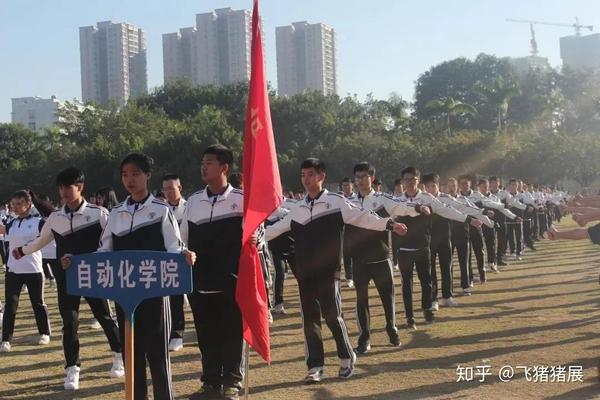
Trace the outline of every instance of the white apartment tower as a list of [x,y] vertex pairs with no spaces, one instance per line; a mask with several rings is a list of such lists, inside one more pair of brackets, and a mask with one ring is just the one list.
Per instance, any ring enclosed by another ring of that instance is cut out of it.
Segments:
[[113,23],[109,21],[103,21],[94,26],[79,27],[80,45],[82,96],[83,103],[92,101],[102,105],[108,105],[113,99],[121,107],[131,98],[135,98],[147,93],[147,69],[145,36],[144,31],[128,23]]
[[222,8],[211,12],[196,15],[196,27],[184,28],[176,33],[163,34],[163,55],[164,77],[165,83],[175,78],[187,78],[195,85],[204,85],[208,84],[223,85],[241,81],[248,81],[250,77],[251,35],[251,10],[233,10],[229,8]]
[[326,95],[337,93],[337,66],[335,40],[335,33],[333,28],[321,23],[310,24],[306,22],[296,22],[289,26],[276,27],[276,46],[278,94],[283,95],[292,95],[304,92],[306,90],[317,90]]

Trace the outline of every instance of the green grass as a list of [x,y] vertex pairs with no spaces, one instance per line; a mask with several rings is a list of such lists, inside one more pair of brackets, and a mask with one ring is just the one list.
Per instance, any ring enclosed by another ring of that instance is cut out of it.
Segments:
[[[372,351],[359,358],[356,375],[344,382],[336,378],[338,362],[330,332],[324,325],[326,360],[326,379],[319,385],[305,386],[300,382],[306,371],[304,357],[297,287],[292,277],[286,281],[285,295],[288,314],[276,319],[272,327],[272,366],[266,366],[253,351],[251,357],[250,383],[252,399],[473,399],[588,399],[600,394],[596,368],[599,353],[600,291],[598,280],[600,247],[592,245],[589,241],[557,242],[541,241],[535,253],[527,253],[523,261],[513,262],[499,274],[490,274],[488,284],[475,286],[473,297],[456,297],[461,306],[451,309],[443,308],[436,314],[437,322],[425,327],[420,310],[416,310],[418,330],[411,333],[401,328],[402,348],[396,349],[388,346],[382,318],[383,312],[375,290],[371,287]],[[12,353],[0,355],[0,399],[115,399],[124,397],[122,382],[109,379],[110,350],[101,330],[92,330],[87,326],[91,316],[87,304],[82,304],[82,325],[80,329],[82,365],[80,390],[72,394],[61,390],[64,376],[59,317],[54,290],[47,290],[46,300],[49,306],[54,334],[49,346],[32,345],[37,338],[33,316],[26,296],[22,296]],[[185,399],[200,387],[201,366],[190,311],[186,309],[187,321],[184,350],[173,355],[172,360],[176,398]],[[579,365],[583,367],[583,383],[528,383],[520,370],[510,382],[502,383],[496,374],[503,365],[532,367],[540,365]],[[456,382],[458,365],[469,367],[490,365],[492,374],[484,381]],[[343,288],[345,318],[355,345],[357,336],[353,289]],[[395,276],[398,324],[405,322],[400,292],[400,278]],[[419,304],[420,290],[415,282],[415,308]],[[455,270],[455,289],[460,278]],[[4,289],[0,279],[0,294]]]

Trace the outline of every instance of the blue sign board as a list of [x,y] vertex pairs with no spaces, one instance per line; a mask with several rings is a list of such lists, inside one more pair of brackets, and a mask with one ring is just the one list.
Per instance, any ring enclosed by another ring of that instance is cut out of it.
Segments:
[[67,294],[115,300],[121,306],[127,315],[132,315],[135,309],[144,299],[181,294],[192,293],[192,269],[187,263],[185,258],[182,254],[156,251],[118,251],[114,252],[100,252],[71,256],[71,263],[66,273],[67,289]]

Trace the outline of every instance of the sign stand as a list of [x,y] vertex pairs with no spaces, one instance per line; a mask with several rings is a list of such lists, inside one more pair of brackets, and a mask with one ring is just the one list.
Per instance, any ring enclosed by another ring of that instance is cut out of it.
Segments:
[[125,353],[125,386],[126,400],[134,400],[134,326],[134,313],[131,313],[125,321],[125,341],[124,345]]

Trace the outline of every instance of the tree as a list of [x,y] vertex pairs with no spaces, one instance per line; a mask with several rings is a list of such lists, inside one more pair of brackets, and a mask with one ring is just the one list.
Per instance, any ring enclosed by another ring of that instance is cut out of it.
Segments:
[[461,102],[451,98],[444,98],[446,99],[432,100],[427,104],[426,108],[436,114],[440,114],[446,119],[446,127],[449,137],[452,136],[451,123],[451,116],[466,115],[475,115],[477,111],[472,105]]
[[477,90],[496,110],[497,131],[501,132],[503,128],[503,121],[506,117],[509,105],[512,98],[521,94],[520,88],[517,82],[511,79],[506,79],[502,76],[497,76],[492,85],[489,85],[481,82],[477,84]]

